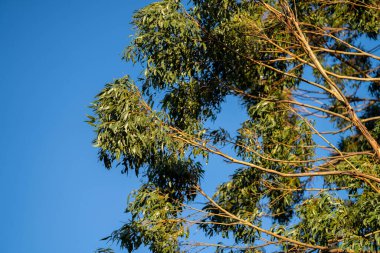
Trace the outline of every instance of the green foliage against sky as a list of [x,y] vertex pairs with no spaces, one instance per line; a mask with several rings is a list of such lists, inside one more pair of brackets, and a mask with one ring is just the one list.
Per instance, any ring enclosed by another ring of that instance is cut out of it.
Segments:
[[[174,0],[164,0],[149,5],[135,13],[132,21],[136,28],[131,45],[125,49],[124,59],[142,65],[144,69],[136,83],[127,75],[107,85],[92,104],[94,114],[88,122],[95,127],[97,136],[93,143],[99,148],[99,157],[107,169],[117,166],[124,172],[132,171],[143,178],[144,184],[132,194],[127,209],[131,219],[107,238],[118,243],[130,253],[145,244],[152,252],[186,252],[210,247],[219,252],[281,252],[374,252],[380,249],[380,122],[379,118],[380,74],[378,47],[370,48],[378,37],[380,26],[380,2],[376,0],[326,1],[322,0],[289,1],[265,0],[194,0],[189,4]],[[201,188],[205,182],[203,165],[211,155],[226,161],[224,170],[232,163],[239,166],[227,182],[221,183],[214,193],[207,195]],[[212,129],[209,123],[217,118],[227,97],[236,97],[242,105],[240,114],[247,116],[236,132],[226,128]],[[202,229],[209,243],[193,242],[191,230],[195,227]]]

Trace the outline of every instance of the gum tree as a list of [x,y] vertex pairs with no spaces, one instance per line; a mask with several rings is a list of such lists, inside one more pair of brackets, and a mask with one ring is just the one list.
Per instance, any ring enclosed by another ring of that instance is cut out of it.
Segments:
[[[219,252],[376,252],[380,249],[380,102],[380,71],[377,39],[380,26],[380,2],[376,0],[307,0],[301,1],[269,0],[194,0],[189,3],[176,0],[163,0],[149,5],[135,13],[133,20],[136,31],[131,44],[125,51],[124,59],[142,65],[144,69],[136,83],[128,75],[106,85],[92,105],[93,113],[89,121],[96,131],[95,145],[99,148],[99,157],[107,169],[118,167],[124,172],[133,171],[144,179],[144,184],[132,194],[127,209],[131,219],[107,238],[130,252],[144,245],[154,252],[186,252],[212,248]],[[205,164],[211,155],[226,161],[223,170],[232,170],[230,179],[220,184],[215,192],[207,194],[201,187],[208,179],[203,177]],[[210,124],[228,104],[224,103],[228,97],[235,97],[241,104],[241,113],[245,118],[237,131]],[[195,241],[192,237],[193,228],[201,229],[205,235],[203,242]]]

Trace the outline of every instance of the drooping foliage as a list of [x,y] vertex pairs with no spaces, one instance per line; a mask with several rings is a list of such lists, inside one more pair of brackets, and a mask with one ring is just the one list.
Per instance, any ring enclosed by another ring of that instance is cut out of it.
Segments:
[[[133,171],[144,180],[143,186],[132,194],[127,209],[131,220],[106,238],[117,243],[130,253],[144,245],[152,252],[187,252],[197,248],[213,248],[218,252],[345,252],[375,252],[380,249],[380,114],[380,57],[376,53],[379,47],[376,43],[380,28],[380,2],[376,0],[327,1],[321,0],[291,1],[279,0],[194,0],[187,4],[177,0],[163,0],[149,5],[135,13],[133,21],[136,31],[130,46],[125,50],[124,59],[141,65],[143,69],[136,86],[128,75],[107,85],[92,104],[93,114],[88,121],[96,130],[95,146],[99,148],[99,157],[107,169],[120,166],[123,172]],[[208,182],[203,167],[210,155],[224,159],[226,171],[232,163],[239,166],[213,193],[206,194],[201,187]],[[236,97],[241,105],[238,119],[244,118],[239,129],[216,128],[212,123],[228,104],[224,102],[231,97]],[[209,243],[193,242],[192,230],[202,229]]]

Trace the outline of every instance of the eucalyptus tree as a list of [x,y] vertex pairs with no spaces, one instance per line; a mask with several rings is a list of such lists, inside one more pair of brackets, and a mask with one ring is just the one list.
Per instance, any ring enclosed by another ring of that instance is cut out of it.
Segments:
[[[133,19],[135,33],[132,42],[125,50],[124,59],[141,65],[144,70],[135,82],[127,75],[105,86],[92,105],[93,113],[88,122],[96,129],[95,145],[99,148],[99,157],[107,169],[118,167],[124,172],[133,171],[145,180],[141,187],[132,193],[127,209],[131,219],[107,238],[130,252],[144,246],[155,252],[185,252],[212,248],[219,252],[377,252],[380,248],[380,102],[380,70],[377,40],[380,27],[380,2],[376,0],[350,0],[346,1],[308,0],[300,1],[268,0],[193,0],[187,4],[177,0],[163,0],[151,4],[135,12]],[[231,177],[220,184],[214,192],[208,194],[201,188],[208,179],[203,177],[206,163],[210,156],[225,160],[225,167],[219,170],[231,170]],[[235,97],[241,104],[241,114],[244,119],[237,130],[220,127],[214,129],[211,123],[229,104],[224,103],[228,97]],[[204,241],[194,241],[191,232],[196,229],[204,231]]]

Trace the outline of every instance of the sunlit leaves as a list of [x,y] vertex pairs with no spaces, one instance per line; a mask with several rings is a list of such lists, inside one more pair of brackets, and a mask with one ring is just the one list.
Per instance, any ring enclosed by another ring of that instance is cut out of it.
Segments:
[[152,252],[170,253],[179,252],[179,248],[178,241],[179,237],[188,237],[188,230],[183,225],[178,215],[181,211],[180,202],[170,199],[170,196],[161,192],[152,185],[144,185],[141,189],[137,191],[132,195],[133,199],[129,204],[127,210],[132,216],[131,220],[118,230],[106,239],[121,242],[121,246],[131,252],[143,245],[148,246]]
[[[96,130],[95,146],[99,148],[99,157],[107,168],[122,166],[122,172],[133,171],[144,178],[144,185],[133,194],[127,210],[132,219],[108,238],[119,243],[130,252],[144,245],[154,252],[178,252],[182,250],[180,240],[186,240],[189,232],[184,221],[186,205],[191,205],[203,175],[202,162],[206,162],[210,154],[214,154],[231,163],[238,163],[243,166],[231,173],[231,178],[218,186],[211,201],[196,210],[204,216],[195,220],[209,238],[233,238],[235,245],[255,246],[259,241],[271,240],[279,249],[303,253],[306,249],[278,239],[275,234],[330,250],[340,249],[373,251],[379,248],[380,230],[379,184],[358,176],[354,172],[376,177],[380,174],[380,166],[365,136],[359,131],[351,131],[350,111],[353,107],[374,139],[380,140],[379,105],[379,82],[373,79],[379,76],[378,64],[373,56],[361,52],[367,48],[360,43],[364,37],[375,38],[379,31],[379,13],[376,0],[360,1],[276,1],[194,0],[186,7],[178,0],[163,0],[151,4],[135,13],[133,21],[136,31],[131,44],[125,51],[124,59],[143,65],[137,87],[127,76],[105,86],[92,105],[94,115],[89,116],[89,122]],[[222,110],[227,96],[237,96],[242,110],[235,112],[246,116],[236,133],[227,128],[208,128]],[[331,121],[341,139],[336,148],[317,128],[324,117]],[[340,172],[316,180],[313,176],[296,176],[307,173]],[[285,2],[295,15],[298,28],[286,17]],[[336,98],[330,82],[346,96],[347,102]],[[216,244],[216,250],[222,252],[245,251],[240,248],[233,249]],[[266,236],[246,223],[266,227],[271,231]],[[300,40],[303,35],[311,53]],[[323,71],[315,65],[315,60],[323,66]],[[320,153],[329,153],[323,160]],[[316,142],[318,138],[323,140],[323,144]],[[272,226],[265,225],[270,221]]]
[[99,148],[99,157],[104,163],[107,168],[111,168],[114,161],[123,166],[123,172],[128,172],[128,170],[134,170],[136,174],[139,174],[139,170],[145,168],[144,175],[147,176],[148,180],[164,191],[170,192],[175,198],[182,198],[185,196],[192,199],[191,190],[191,186],[197,184],[201,176],[203,171],[199,163],[194,161],[190,156],[186,155],[189,146],[172,138],[175,134],[170,127],[170,122],[165,113],[153,111],[143,100],[136,86],[126,77],[115,81],[115,83],[107,85],[105,89],[97,96],[97,99],[92,106],[96,117],[90,117],[90,123],[96,127],[97,134],[97,138],[94,142],[95,146]]

